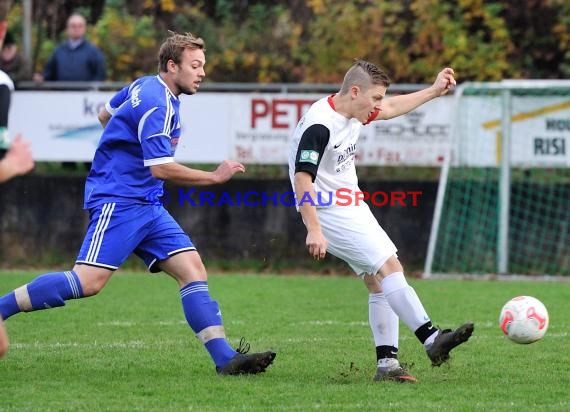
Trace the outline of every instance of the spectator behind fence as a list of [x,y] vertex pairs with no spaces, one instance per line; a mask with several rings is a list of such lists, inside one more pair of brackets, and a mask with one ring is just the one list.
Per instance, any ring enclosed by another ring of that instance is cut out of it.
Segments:
[[32,77],[26,61],[23,55],[19,52],[18,47],[11,32],[7,32],[3,44],[0,55],[0,69],[8,75],[16,85],[20,81],[31,80]]
[[[59,45],[55,50],[49,59],[45,67],[43,75],[38,73],[34,74],[34,80],[38,82],[45,81],[101,81],[105,80],[105,60],[101,51],[94,45],[85,38],[86,28],[86,20],[82,15],[75,13],[67,19],[67,33],[68,39]],[[75,170],[78,165],[74,162],[62,162],[63,168],[70,170]],[[91,166],[91,162],[84,162],[85,170],[89,170]]]
[[101,81],[105,80],[105,60],[101,50],[94,45],[85,38],[86,28],[86,20],[82,15],[74,13],[67,19],[67,33],[68,39],[60,44],[55,50],[49,59],[45,67],[43,74],[38,73],[34,74],[34,80],[39,82],[44,81]]

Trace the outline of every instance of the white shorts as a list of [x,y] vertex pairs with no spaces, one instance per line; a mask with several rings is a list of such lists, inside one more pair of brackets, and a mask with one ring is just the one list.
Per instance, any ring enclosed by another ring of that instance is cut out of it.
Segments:
[[375,274],[386,261],[397,252],[397,248],[386,233],[381,227],[365,202],[358,205],[341,206],[335,205],[316,209],[318,214],[323,234],[328,242],[327,251],[348,263],[357,275]]

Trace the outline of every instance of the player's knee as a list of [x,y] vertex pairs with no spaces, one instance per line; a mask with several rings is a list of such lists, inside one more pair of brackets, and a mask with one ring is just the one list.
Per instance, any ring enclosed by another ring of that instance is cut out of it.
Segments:
[[363,277],[363,279],[364,283],[370,293],[381,293],[381,289],[380,284],[378,280],[375,276],[366,274],[368,275],[361,276]]
[[196,251],[192,251],[175,255],[161,262],[160,263],[160,268],[179,282],[180,287],[183,287],[189,283],[197,281],[207,281],[207,271],[199,255]]
[[181,285],[185,285],[192,282],[201,281],[207,281],[207,273],[204,267],[200,268],[201,267],[196,267],[191,270],[186,271],[180,273],[175,276],[180,284]]
[[398,272],[403,272],[404,270],[402,265],[396,255],[393,255],[381,266],[376,275],[377,278],[382,279],[387,276],[393,273]]
[[74,270],[80,281],[84,297],[93,296],[99,293],[107,283],[113,272],[109,270],[81,265],[75,265]]
[[102,290],[106,283],[106,280],[95,278],[93,279],[89,279],[85,281],[82,280],[81,284],[83,292],[84,297],[87,297],[96,295]]

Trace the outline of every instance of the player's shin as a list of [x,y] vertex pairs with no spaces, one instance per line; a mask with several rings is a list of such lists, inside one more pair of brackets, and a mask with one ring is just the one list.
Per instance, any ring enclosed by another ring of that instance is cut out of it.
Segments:
[[436,335],[438,329],[433,327],[429,318],[420,300],[415,291],[407,282],[402,272],[395,272],[382,279],[381,286],[391,307],[399,317],[411,330],[415,332],[417,337],[424,345],[430,343]]
[[31,282],[16,289],[0,298],[0,316],[5,319],[20,312],[26,312],[64,306],[66,300],[75,299],[83,297],[83,291],[79,279],[74,271],[47,273],[36,278]]
[[390,306],[384,294],[385,293],[370,293],[368,301],[369,307],[369,322],[375,343],[378,367],[393,368],[400,366],[397,359],[398,345],[399,323],[399,318]]
[[229,344],[226,338],[222,320],[221,312],[217,302],[211,299],[206,281],[196,281],[184,286],[180,291],[183,309],[187,322],[200,340],[205,346],[217,367],[227,364],[237,353]]

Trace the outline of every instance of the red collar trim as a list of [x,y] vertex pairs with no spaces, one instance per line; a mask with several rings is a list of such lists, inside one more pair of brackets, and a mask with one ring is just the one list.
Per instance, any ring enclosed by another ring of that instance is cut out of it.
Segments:
[[330,95],[327,100],[331,108],[336,111],[336,109],[334,103],[333,98],[336,94],[337,93]]

